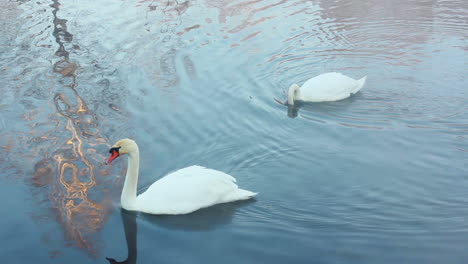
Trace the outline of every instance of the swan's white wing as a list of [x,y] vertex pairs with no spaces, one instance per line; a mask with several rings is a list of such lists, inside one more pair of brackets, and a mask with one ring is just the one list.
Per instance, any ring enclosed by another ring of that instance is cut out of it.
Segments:
[[143,212],[155,214],[183,214],[192,212],[196,210],[220,203],[248,199],[257,194],[252,192],[244,190],[238,188],[233,177],[223,172],[198,166],[191,166],[171,173],[152,184],[147,191],[138,196],[137,201],[139,210]]
[[334,101],[343,99],[349,97],[353,93],[354,93],[359,83],[354,79],[339,73],[332,72],[330,73],[326,73],[312,78],[305,82],[301,88],[302,97],[304,101],[318,102],[323,101]]

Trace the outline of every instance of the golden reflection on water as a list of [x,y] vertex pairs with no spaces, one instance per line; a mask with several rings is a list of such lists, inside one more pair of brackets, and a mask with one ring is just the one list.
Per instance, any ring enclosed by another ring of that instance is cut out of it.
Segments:
[[[69,130],[70,138],[59,137],[58,146],[51,154],[41,153],[51,158],[45,158],[35,164],[32,184],[37,187],[49,186],[50,190],[49,197],[56,215],[60,223],[64,228],[67,240],[73,241],[76,246],[85,250],[93,255],[97,254],[97,249],[93,244],[94,239],[89,238],[102,227],[110,211],[111,197],[109,196],[112,185],[106,187],[101,184],[107,179],[100,179],[101,185],[98,183],[97,176],[109,175],[107,168],[99,170],[98,166],[106,158],[95,148],[101,146],[108,147],[106,140],[99,136],[99,129],[92,133],[79,126],[84,121],[91,127],[96,126],[95,119],[83,119],[90,112],[84,104],[79,103],[73,111],[71,105],[65,113],[57,111],[62,118],[55,119],[60,123],[52,134],[60,134],[59,129],[65,128],[65,132]],[[58,97],[67,102],[66,98],[63,94]],[[63,117],[65,118],[65,127],[61,124]],[[40,136],[41,139],[48,140],[48,136]]]
[[[298,27],[298,31],[278,41],[285,44],[285,48],[268,55],[266,61],[270,65],[276,64],[280,72],[289,70],[292,66],[301,65],[313,58],[332,60],[336,57],[351,57],[368,58],[380,55],[397,64],[407,63],[414,64],[418,63],[419,54],[411,50],[409,46],[427,41],[431,36],[435,18],[432,5],[420,7],[417,3],[400,1],[403,7],[396,10],[381,8],[379,1],[370,1],[367,8],[362,8],[358,1],[315,1],[309,6],[307,1],[264,0],[244,1],[210,0],[202,1],[204,6],[217,10],[217,19],[208,17],[183,24],[181,16],[189,14],[188,10],[193,3],[161,0],[143,0],[137,2],[136,6],[145,6],[148,11],[160,12],[162,18],[152,24],[161,31],[156,36],[161,39],[152,57],[139,65],[151,77],[158,88],[172,88],[179,84],[180,69],[176,68],[178,50],[182,48],[184,34],[204,30],[205,24],[219,24],[218,32],[211,32],[206,35],[227,39],[237,34],[241,43],[262,37],[270,28],[263,25],[281,15],[279,11],[274,13],[265,12],[275,8],[298,5],[301,10],[292,10],[288,17],[297,16],[307,17],[312,13],[306,27]],[[102,166],[109,143],[101,131],[101,125],[94,111],[88,107],[90,100],[78,86],[81,58],[74,58],[68,47],[75,37],[67,29],[67,20],[57,17],[60,5],[59,0],[54,0],[52,5],[53,25],[53,36],[58,47],[54,52],[56,61],[52,68],[55,82],[49,87],[40,88],[45,95],[37,108],[31,107],[21,115],[31,132],[10,137],[2,147],[4,155],[0,156],[1,169],[13,171],[8,175],[26,175],[21,165],[16,166],[10,161],[15,159],[13,152],[20,152],[20,157],[34,164],[33,174],[30,183],[37,192],[46,197],[36,201],[49,203],[55,218],[63,228],[66,238],[72,245],[82,249],[92,255],[97,255],[99,246],[96,234],[103,226],[111,210],[112,199],[120,190],[120,179],[114,179],[107,167]],[[339,125],[370,129],[383,129],[376,126],[368,126],[366,122],[358,123],[353,115],[334,116],[327,113],[327,118],[304,116],[304,118],[323,123],[330,122],[330,115]],[[195,61],[186,53],[182,59],[183,68],[192,80],[198,76]],[[303,47],[308,39],[317,41],[322,47],[301,52],[296,47]],[[121,112],[121,97],[106,103],[107,107],[117,112]],[[363,121],[374,124],[376,119],[356,114]],[[386,115],[399,113],[387,106]],[[375,103],[379,105],[397,103],[382,100]],[[401,45],[378,45],[392,43],[395,38]],[[226,42],[233,48],[242,44]],[[403,95],[396,94],[385,98],[397,98]],[[417,14],[405,11],[409,9],[418,10]],[[27,72],[17,76],[19,82]],[[460,145],[467,141],[463,138]],[[463,147],[459,148],[463,151],[468,151]],[[297,111],[290,114],[297,116]]]
[[[53,66],[54,77],[57,81],[52,89],[44,88],[49,94],[49,98],[53,98],[51,106],[52,110],[40,103],[39,107],[31,109],[21,116],[28,125],[32,131],[19,136],[19,142],[12,140],[1,148],[9,153],[13,149],[22,154],[25,159],[34,161],[33,175],[30,181],[38,208],[47,209],[41,213],[32,213],[42,215],[39,219],[46,219],[55,218],[63,228],[67,244],[84,250],[93,256],[97,256],[99,252],[97,233],[102,227],[111,211],[112,195],[118,184],[116,180],[111,177],[108,168],[101,168],[105,159],[104,152],[109,146],[107,139],[102,136],[96,115],[87,106],[85,101],[77,90],[79,65],[71,61],[66,44],[73,40],[73,35],[67,32],[67,20],[58,18],[60,3],[55,0],[51,6],[53,10],[54,37],[59,49],[54,53],[59,59]],[[53,256],[58,255],[60,251],[53,251]],[[120,109],[116,105],[113,109]],[[49,210],[53,211],[52,217]],[[20,146],[24,144],[26,148]]]
[[[59,137],[58,146],[51,154],[43,154],[51,157],[39,161],[34,167],[33,185],[39,187],[49,185],[50,189],[49,197],[53,208],[59,221],[65,229],[67,239],[74,241],[76,246],[86,250],[91,254],[97,254],[97,250],[93,245],[93,239],[88,238],[101,228],[106,219],[110,209],[111,198],[108,194],[112,185],[106,188],[98,185],[97,175],[103,176],[109,174],[105,168],[98,172],[99,166],[105,158],[95,148],[104,145],[106,149],[109,145],[99,134],[99,130],[93,131],[87,131],[86,126],[79,126],[83,123],[90,127],[96,127],[95,119],[86,117],[90,112],[77,96],[79,104],[74,107],[68,105],[66,112],[56,111],[63,118],[56,118],[59,124],[53,134],[61,134],[58,129],[64,128],[61,119],[65,118],[65,131],[69,131],[70,138]],[[64,94],[58,96],[63,103],[68,101]],[[48,140],[48,136],[40,136],[41,139]],[[105,180],[101,178],[101,183]]]
[[[97,129],[98,124],[95,118],[89,118],[93,114],[86,106],[76,93],[77,105],[70,105],[68,97],[63,94],[59,94],[54,97],[66,107],[57,109],[56,114],[50,114],[46,122],[55,124],[55,128],[40,135],[42,122],[36,119],[36,115],[25,115],[24,119],[32,124],[33,131],[21,140],[29,143],[27,156],[33,160],[35,156],[43,158],[35,163],[30,185],[40,190],[35,200],[39,202],[44,201],[50,205],[40,204],[42,209],[44,205],[51,208],[56,219],[63,227],[67,241],[74,242],[70,244],[85,250],[91,255],[98,255],[98,250],[96,232],[101,229],[111,210],[112,196],[112,190],[119,190],[117,181],[111,178],[108,167],[101,168],[106,157],[101,153],[110,146]],[[1,147],[7,152],[20,147],[15,145],[13,140],[7,145]]]

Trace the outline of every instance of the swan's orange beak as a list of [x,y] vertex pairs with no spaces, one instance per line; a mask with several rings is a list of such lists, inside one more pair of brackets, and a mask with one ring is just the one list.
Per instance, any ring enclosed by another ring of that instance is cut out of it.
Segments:
[[111,155],[107,161],[106,163],[109,164],[115,159],[119,156],[119,152],[118,149],[113,149],[115,148],[111,149],[109,152],[111,153]]

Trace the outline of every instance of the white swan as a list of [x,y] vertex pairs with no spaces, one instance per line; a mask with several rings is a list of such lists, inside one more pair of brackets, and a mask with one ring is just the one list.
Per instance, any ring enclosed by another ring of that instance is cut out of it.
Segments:
[[135,141],[128,139],[122,139],[115,143],[110,150],[111,155],[107,162],[108,164],[121,155],[128,154],[128,165],[127,172],[121,196],[121,204],[124,209],[134,211],[139,211],[151,214],[187,214],[202,208],[208,207],[217,204],[249,199],[257,194],[237,187],[235,178],[223,172],[198,166],[191,166],[171,173],[155,182],[143,193],[137,196],[137,187],[139,168],[139,148]]
[[336,101],[349,97],[352,94],[356,93],[364,86],[367,76],[357,80],[336,72],[330,72],[312,78],[307,81],[300,87],[296,84],[291,85],[288,92],[288,104],[293,105],[296,100],[311,102]]

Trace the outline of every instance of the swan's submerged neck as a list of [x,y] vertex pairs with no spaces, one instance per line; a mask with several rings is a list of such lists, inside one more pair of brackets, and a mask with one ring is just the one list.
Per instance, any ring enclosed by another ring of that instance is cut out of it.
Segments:
[[296,84],[292,84],[294,85],[291,85],[288,91],[288,105],[294,105],[294,100],[301,100],[302,98],[300,90],[300,87]]
[[128,153],[128,163],[127,172],[121,196],[121,204],[124,209],[130,210],[134,210],[136,206],[137,190],[138,177],[139,169],[139,150]]

